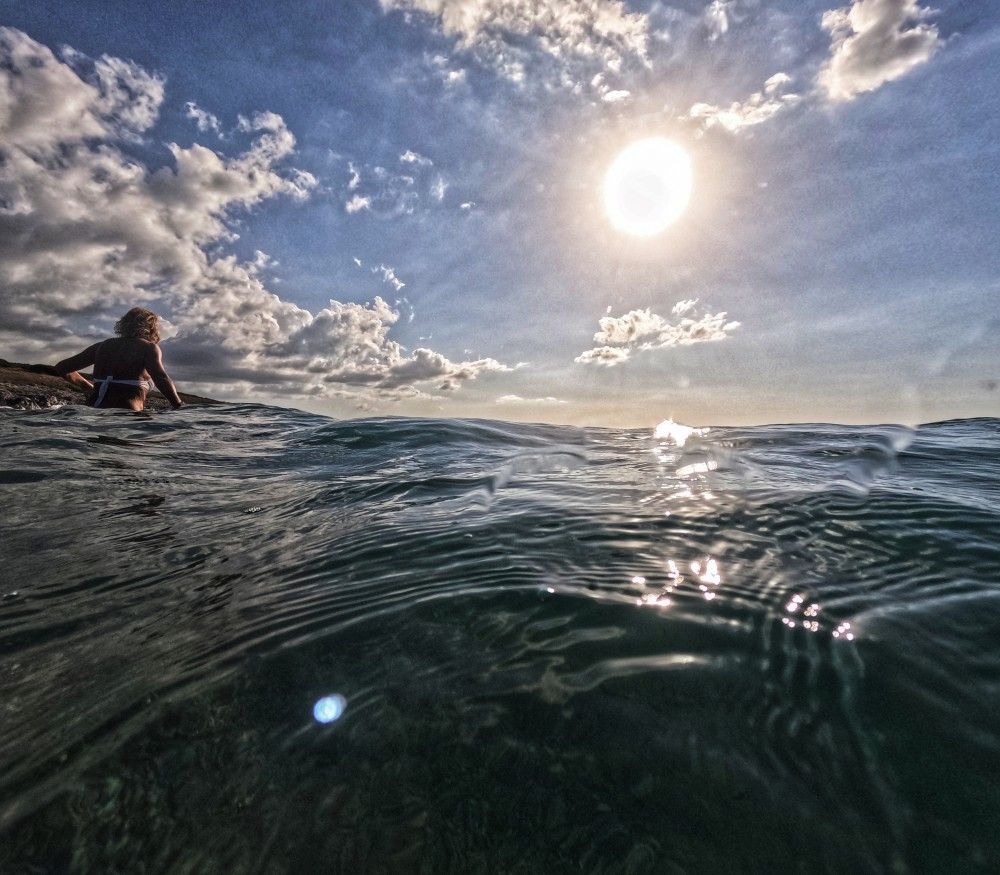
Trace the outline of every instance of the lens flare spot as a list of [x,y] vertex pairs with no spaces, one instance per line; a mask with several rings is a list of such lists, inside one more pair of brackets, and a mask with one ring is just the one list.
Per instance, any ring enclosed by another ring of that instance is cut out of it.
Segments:
[[325,696],[316,701],[313,707],[313,715],[316,721],[322,724],[326,724],[334,722],[342,716],[346,707],[346,700],[341,694],[333,694],[335,695]]

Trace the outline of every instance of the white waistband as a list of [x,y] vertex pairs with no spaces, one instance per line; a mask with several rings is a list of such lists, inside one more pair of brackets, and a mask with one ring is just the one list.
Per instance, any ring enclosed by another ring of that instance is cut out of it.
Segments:
[[93,382],[101,384],[96,398],[94,404],[95,408],[101,406],[107,392],[108,387],[111,383],[138,387],[149,391],[150,385],[146,380],[135,380],[117,379],[113,377],[93,377]]

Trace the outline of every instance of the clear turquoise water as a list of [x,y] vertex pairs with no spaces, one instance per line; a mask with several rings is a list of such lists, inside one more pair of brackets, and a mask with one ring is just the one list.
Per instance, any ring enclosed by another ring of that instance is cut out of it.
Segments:
[[465,873],[996,872],[1000,858],[1000,421],[980,419],[906,428],[810,426],[719,428],[678,441],[646,431],[587,430],[490,422],[387,419],[342,422],[254,405],[145,416],[71,408],[0,416],[0,872],[448,872]]

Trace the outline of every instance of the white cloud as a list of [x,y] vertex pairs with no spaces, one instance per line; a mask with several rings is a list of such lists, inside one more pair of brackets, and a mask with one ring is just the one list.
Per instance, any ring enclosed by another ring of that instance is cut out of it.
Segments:
[[648,19],[644,14],[628,12],[621,0],[450,0],[380,0],[384,11],[400,10],[421,12],[437,20],[445,34],[456,38],[459,49],[471,53],[481,62],[515,83],[525,81],[528,68],[544,61],[556,72],[550,79],[573,86],[576,79],[562,75],[579,68],[593,67],[618,71],[628,59],[645,63],[648,39]]
[[592,340],[602,345],[586,351],[576,358],[576,362],[613,366],[628,360],[632,352],[637,351],[668,348],[722,340],[739,327],[739,322],[726,320],[726,312],[693,314],[696,300],[686,300],[675,303],[671,315],[682,317],[673,322],[655,313],[649,308],[632,310],[620,316],[604,316],[599,321],[599,328]]
[[372,273],[381,273],[384,282],[391,284],[397,292],[405,287],[405,283],[398,278],[393,268],[384,264],[381,264],[376,267],[371,268]]
[[[435,54],[427,58],[432,69],[437,73],[445,87],[454,88],[465,82],[467,78],[467,73],[466,69],[459,67],[454,67],[451,59],[441,54]],[[404,13],[405,17],[409,20],[409,13]]]
[[568,402],[551,396],[531,398],[527,398],[512,394],[500,396],[496,400],[496,404],[507,405],[542,405],[567,404]]
[[[831,54],[817,76],[818,89],[805,96],[812,98],[821,93],[833,101],[849,101],[861,93],[873,90],[904,75],[930,59],[940,45],[938,28],[926,21],[935,11],[919,5],[919,0],[855,0],[851,5],[825,12],[820,25],[831,34]],[[726,106],[703,102],[695,103],[681,119],[696,121],[703,130],[718,128],[734,134],[767,121],[803,100],[803,96],[789,91],[792,79],[787,73],[779,72],[770,77],[761,89],[743,101],[736,101]],[[734,3],[716,1],[707,8],[706,17],[716,36],[728,30],[730,10]]]
[[460,204],[460,209],[467,211],[472,209],[476,206],[476,202],[472,201],[468,201]]
[[697,103],[692,106],[684,118],[698,122],[703,129],[707,130],[715,127],[719,127],[735,135],[745,128],[754,126],[769,120],[785,109],[799,102],[801,98],[799,94],[785,92],[786,87],[791,84],[792,78],[787,74],[779,72],[772,76],[765,82],[762,90],[753,94],[743,102],[736,101],[725,107],[704,103]]
[[435,202],[441,202],[446,184],[439,177],[430,160],[414,152],[407,150],[400,155],[400,162],[406,166],[407,173],[401,173],[379,165],[362,165],[354,161],[347,161],[347,168],[350,174],[344,195],[346,200],[345,209],[350,213],[367,210],[382,219],[390,219],[415,213],[421,204],[422,191]]
[[640,342],[649,337],[659,334],[669,328],[669,323],[662,317],[647,309],[633,310],[619,317],[608,316],[602,317],[599,321],[600,328],[593,338],[596,343],[615,345],[626,345]]
[[371,198],[367,196],[363,196],[359,194],[354,194],[344,205],[345,211],[350,214],[354,214],[363,210],[371,210]]
[[934,11],[919,5],[918,0],[855,0],[851,6],[828,11],[822,16],[822,27],[831,33],[831,55],[818,76],[818,84],[832,101],[849,101],[860,93],[873,90],[885,83],[900,78],[915,67],[929,60],[940,45],[938,29],[925,21]]
[[334,301],[287,336],[276,351],[294,369],[320,375],[322,383],[371,386],[377,389],[396,390],[426,382],[441,382],[440,389],[451,390],[485,372],[513,370],[491,358],[452,363],[445,355],[420,347],[407,356],[399,343],[389,338],[389,331],[399,318],[399,311],[391,307],[379,296],[370,304],[343,303]]
[[408,149],[399,155],[399,160],[404,163],[409,163],[421,166],[432,166],[434,161],[420,154]]
[[353,191],[357,189],[361,182],[360,174],[358,170],[352,162],[348,162],[348,168],[350,175],[347,186],[349,191]]
[[631,97],[631,93],[627,90],[611,90],[606,92],[602,96],[602,101],[609,103],[621,103],[627,101]]
[[441,175],[438,175],[434,182],[431,184],[430,192],[433,198],[440,203],[444,198],[446,190],[448,186]]
[[785,86],[791,83],[794,79],[789,75],[779,71],[767,79],[764,84],[764,92],[768,95],[772,95],[781,92]]
[[120,141],[133,139],[155,122],[163,93],[163,81],[122,60],[104,57],[90,67],[80,54],[67,52],[65,62],[20,31],[0,28],[0,209],[0,344],[14,355],[52,359],[73,351],[101,336],[126,307],[145,302],[162,311],[172,327],[168,358],[172,369],[204,386],[264,388],[269,394],[413,397],[425,381],[450,390],[485,372],[510,370],[492,358],[455,362],[430,349],[408,352],[388,335],[400,314],[379,297],[369,304],[337,302],[315,314],[270,292],[262,278],[272,263],[263,252],[246,262],[224,252],[234,215],[273,197],[306,198],[316,183],[310,174],[285,166],[296,140],[279,115],[261,112],[240,120],[240,129],[254,135],[245,151],[229,158],[196,143],[189,148],[168,144],[172,162],[153,172],[121,149]]
[[88,137],[112,136],[131,140],[156,123],[163,96],[163,80],[128,61],[106,56],[94,61],[71,49],[63,50],[68,61],[62,62],[48,49],[14,28],[0,27],[0,55],[5,63],[2,73],[7,83],[0,104],[0,124],[4,133],[3,144],[6,149],[50,149],[69,133],[78,142]]
[[221,138],[223,135],[219,119],[213,114],[203,109],[194,102],[190,101],[185,104],[185,113],[188,118],[194,120],[199,131],[204,132],[213,132]]
[[577,363],[588,363],[611,367],[627,361],[630,357],[629,349],[606,346],[585,350],[573,360]]
[[728,32],[730,21],[730,13],[735,4],[734,0],[713,0],[705,10],[704,16],[710,35],[710,39],[715,40]]

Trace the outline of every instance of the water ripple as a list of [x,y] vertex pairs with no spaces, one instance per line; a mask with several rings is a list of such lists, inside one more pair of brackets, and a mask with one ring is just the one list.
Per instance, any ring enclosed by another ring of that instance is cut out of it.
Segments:
[[611,871],[787,871],[791,865],[828,872],[991,871],[1000,854],[1000,793],[990,777],[1000,765],[1000,608],[995,589],[1000,570],[1000,435],[996,419],[941,423],[919,428],[803,426],[622,431],[488,422],[389,418],[341,422],[252,404],[157,416],[103,415],[73,407],[0,415],[0,574],[0,847],[0,871]]

